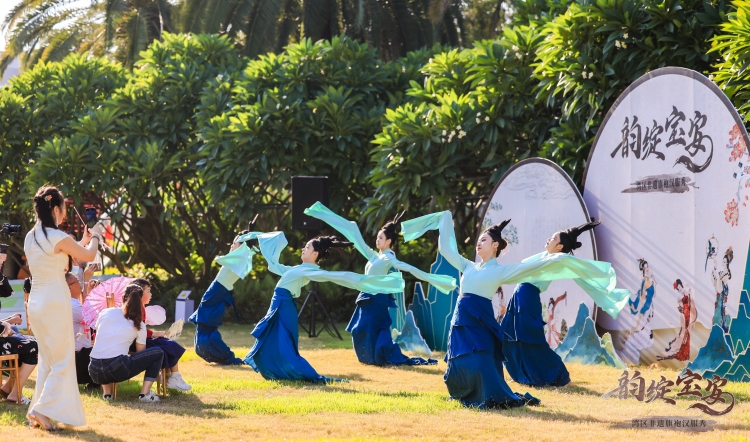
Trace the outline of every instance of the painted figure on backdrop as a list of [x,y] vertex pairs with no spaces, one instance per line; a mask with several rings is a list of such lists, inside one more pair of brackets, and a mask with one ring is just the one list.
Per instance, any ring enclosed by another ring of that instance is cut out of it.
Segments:
[[681,361],[686,361],[690,359],[690,333],[693,325],[697,318],[697,311],[693,299],[693,291],[691,287],[685,284],[678,278],[673,284],[673,288],[679,292],[681,296],[678,301],[678,310],[680,314],[681,326],[677,336],[671,341],[666,349],[667,355],[663,356],[657,356],[657,360],[662,360],[675,359]]
[[507,310],[507,306],[505,302],[504,293],[501,286],[500,288],[499,286],[492,299],[492,305],[495,316],[498,323],[500,323]]
[[567,292],[562,293],[564,294],[554,299],[555,298],[550,298],[546,308],[547,314],[546,323],[547,321],[546,334],[546,338],[547,342],[551,348],[556,348],[564,338],[563,333],[563,327],[567,328],[567,327],[563,318],[561,321],[560,327],[558,329],[558,321],[555,316],[556,310],[560,302],[564,301],[567,306]]
[[643,259],[639,259],[639,269],[642,273],[641,289],[637,292],[635,299],[630,300],[629,304],[631,313],[637,317],[636,323],[632,330],[633,334],[643,330],[641,323],[646,316],[648,323],[653,315],[653,310],[652,306],[656,282],[652,271],[647,261]]
[[622,355],[627,363],[639,364],[640,356],[640,351],[649,348],[653,345],[653,334],[651,323],[654,315],[653,300],[655,293],[655,287],[656,283],[653,272],[646,259],[638,259],[639,270],[642,272],[642,279],[641,286],[634,298],[629,300],[629,312],[636,317],[635,325],[631,328],[625,331],[622,335],[623,342],[625,349]]
[[726,305],[728,301],[728,294],[729,292],[728,283],[732,276],[731,274],[730,265],[733,259],[734,254],[731,245],[723,256],[720,262],[715,261],[714,268],[712,272],[712,278],[716,293],[715,310],[714,308],[713,324],[718,325],[723,329],[725,333],[729,330],[728,317],[726,313]]

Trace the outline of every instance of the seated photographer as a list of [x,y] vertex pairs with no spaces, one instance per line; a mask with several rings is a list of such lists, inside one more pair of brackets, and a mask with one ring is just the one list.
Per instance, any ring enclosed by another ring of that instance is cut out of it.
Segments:
[[[37,343],[34,337],[22,335],[16,331],[15,326],[21,324],[21,317],[19,313],[0,321],[0,355],[18,354],[19,366],[19,382],[22,387],[35,368],[38,362],[38,348]],[[0,387],[0,396],[5,397],[8,401],[23,405],[28,405],[31,401],[27,398],[22,396],[20,392],[16,391],[15,384],[15,380],[9,377],[5,384]]]
[[[185,382],[178,370],[178,361],[185,352],[185,348],[176,342],[166,338],[164,332],[147,330],[147,335],[146,348],[160,347],[164,354],[162,368],[168,368],[166,384],[167,388],[183,391],[189,391],[193,387]],[[146,321],[146,313],[145,306],[149,304],[152,296],[150,282],[145,279],[139,278],[130,283],[140,286],[143,290],[142,303],[144,307],[143,312],[143,320]]]
[[[163,352],[158,347],[146,348],[147,331],[143,318],[143,307],[142,303],[143,289],[139,286],[131,284],[126,287],[122,307],[104,309],[99,315],[96,323],[97,335],[90,357],[89,372],[93,381],[102,385],[104,391],[103,399],[112,400],[112,384],[125,381],[144,371],[144,381],[138,400],[145,403],[156,403],[160,398],[151,391],[151,387],[159,374],[162,366]],[[128,355],[130,346],[134,339],[136,343],[136,354]]]
[[[66,273],[65,278],[71,293],[71,297],[73,317],[72,316],[75,339],[75,365],[78,384],[87,384],[87,389],[98,389],[99,385],[92,380],[88,370],[92,348],[90,333],[90,329],[84,324],[81,299],[86,299],[80,282],[76,276],[71,273]],[[99,281],[93,280],[89,282],[87,292],[93,289]]]

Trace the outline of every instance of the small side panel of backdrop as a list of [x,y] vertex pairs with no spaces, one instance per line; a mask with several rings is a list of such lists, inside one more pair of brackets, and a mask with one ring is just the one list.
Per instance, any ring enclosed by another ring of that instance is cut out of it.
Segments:
[[[590,221],[583,199],[569,176],[556,164],[546,159],[530,158],[518,163],[505,173],[496,186],[482,216],[482,224],[477,234],[477,240],[486,227],[510,218],[511,222],[504,230],[504,237],[509,245],[508,253],[499,256],[498,261],[502,264],[519,262],[528,257],[544,251],[545,243],[555,232]],[[563,341],[570,327],[575,323],[580,303],[584,304],[589,312],[593,312],[595,308],[593,300],[571,280],[551,282],[548,290],[541,294],[547,342],[553,350]],[[515,285],[502,285],[492,301],[496,319],[501,320],[514,289]],[[578,237],[583,246],[574,252],[577,257],[596,260],[596,247],[593,232],[589,231]]]
[[[407,314],[411,313],[426,344],[434,351],[446,351],[448,335],[450,328],[450,323],[458,297],[458,288],[449,294],[443,294],[433,287],[429,286],[427,294],[424,293],[422,283],[416,282],[414,297]],[[448,275],[454,277],[458,282],[459,278],[458,270],[449,263],[438,252],[436,261],[431,267],[431,273]],[[399,342],[402,348],[406,348]]]

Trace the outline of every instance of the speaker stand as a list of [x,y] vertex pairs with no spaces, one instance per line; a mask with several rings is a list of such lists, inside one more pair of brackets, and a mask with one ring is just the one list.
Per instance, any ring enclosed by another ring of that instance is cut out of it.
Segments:
[[[298,316],[299,324],[308,334],[309,338],[318,337],[324,329],[332,337],[336,337],[343,341],[343,339],[325,307],[317,291],[317,283],[313,282],[313,287],[309,290],[300,310]],[[322,327],[317,329],[318,324],[316,320],[316,303],[325,316],[325,319],[322,323]],[[310,308],[310,316],[307,328],[302,320],[302,315],[309,302]]]

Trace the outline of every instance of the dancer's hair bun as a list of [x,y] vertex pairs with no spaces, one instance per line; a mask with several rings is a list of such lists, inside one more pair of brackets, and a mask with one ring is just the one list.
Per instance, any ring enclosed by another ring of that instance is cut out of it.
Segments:
[[592,221],[581,225],[564,230],[560,232],[560,242],[563,246],[562,253],[569,253],[581,247],[582,243],[577,240],[578,236],[584,232],[592,229],[601,223],[597,221],[592,220]]
[[342,241],[336,236],[320,236],[312,240],[312,245],[314,250],[319,253],[317,261],[321,261],[327,257],[330,249],[333,248],[339,248],[351,246],[353,244],[350,242]]
[[502,236],[502,230],[509,224],[511,220],[509,219],[499,223],[491,226],[486,229],[484,233],[488,234],[491,238],[493,242],[498,242],[499,246],[497,251],[496,256],[499,256],[500,252],[508,246],[507,242]]
[[396,245],[398,238],[398,223],[393,221],[389,221],[380,230],[384,235],[387,240],[391,240],[391,247],[394,247]]

